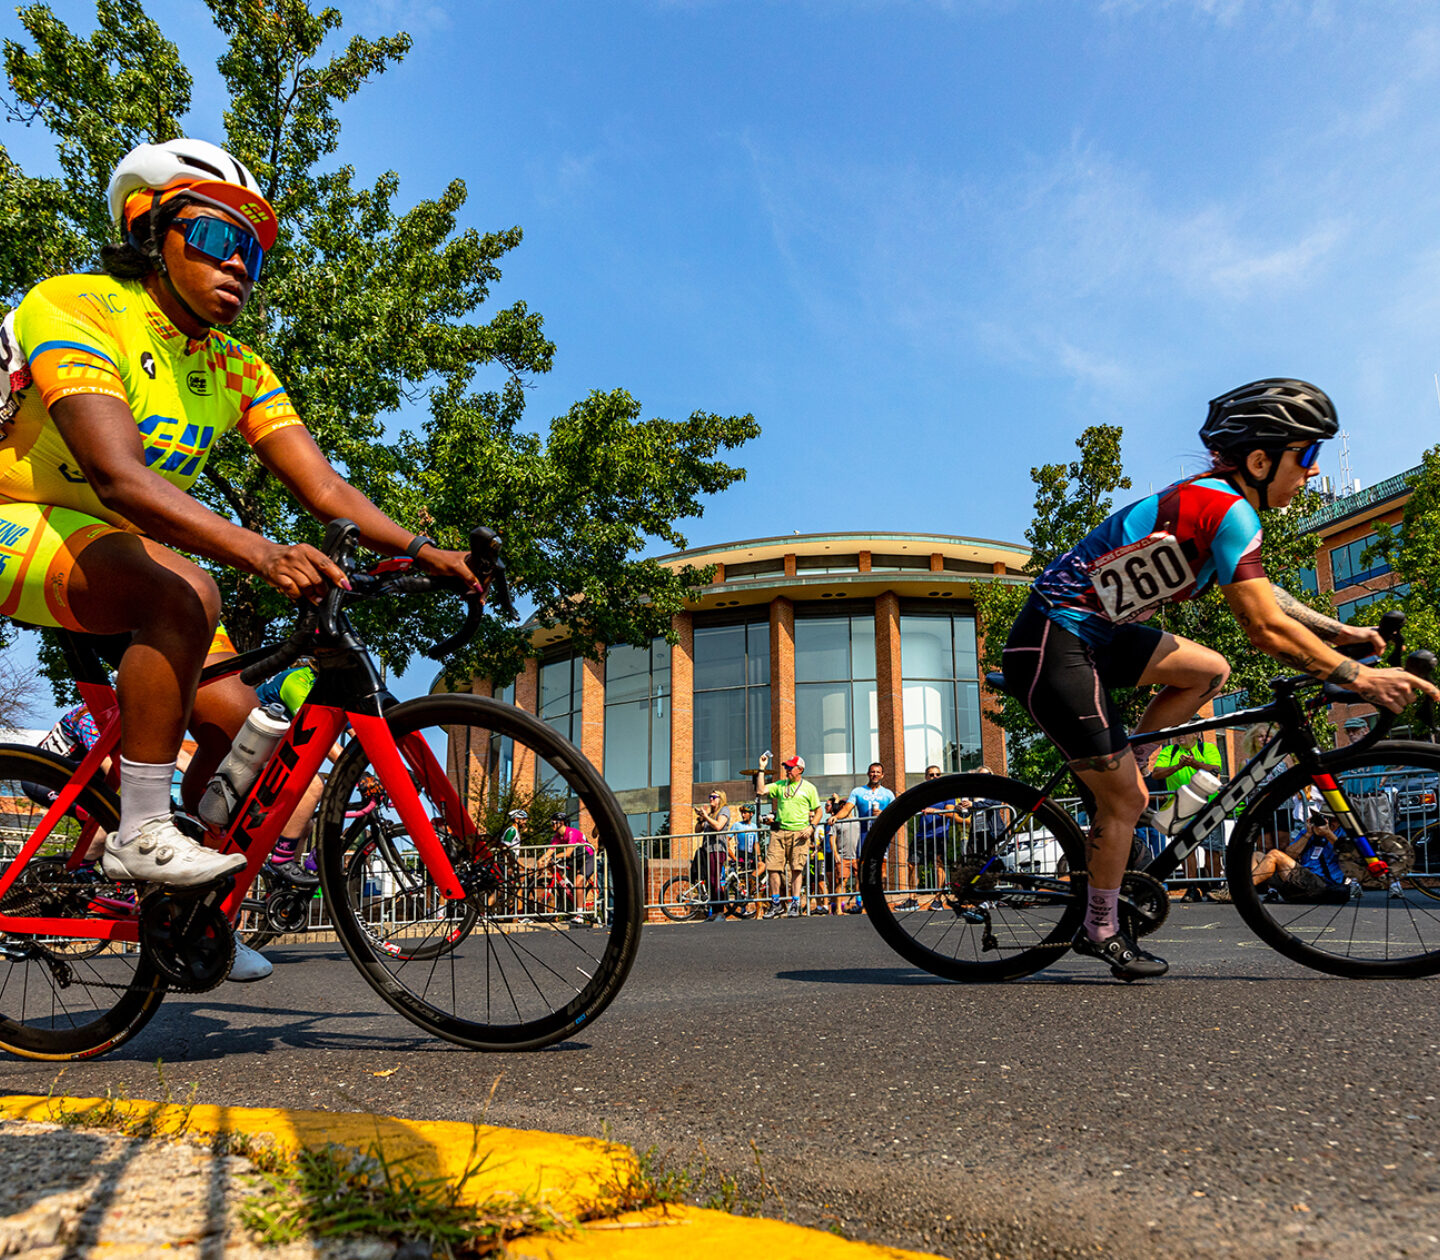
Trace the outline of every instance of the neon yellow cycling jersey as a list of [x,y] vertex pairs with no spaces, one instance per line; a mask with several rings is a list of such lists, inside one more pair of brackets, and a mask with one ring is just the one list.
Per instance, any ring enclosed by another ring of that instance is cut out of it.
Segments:
[[14,330],[35,379],[17,415],[0,441],[0,499],[70,508],[136,533],[135,527],[101,503],[47,412],[57,399],[79,394],[100,394],[123,400],[136,418],[147,467],[181,489],[189,489],[197,479],[215,442],[234,427],[252,445],[274,431],[302,423],[275,374],[252,350],[213,328],[205,338],[191,340],[168,321],[138,281],[118,280],[105,275],[66,275],[44,281],[30,290],[15,313]]

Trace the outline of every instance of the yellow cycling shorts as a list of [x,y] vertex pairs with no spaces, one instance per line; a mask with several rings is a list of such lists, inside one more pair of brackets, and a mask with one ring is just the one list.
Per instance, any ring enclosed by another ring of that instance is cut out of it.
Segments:
[[[81,633],[90,633],[75,618],[70,606],[68,588],[71,573],[84,549],[101,537],[125,531],[85,513],[64,507],[0,499],[0,614],[27,624],[63,628]],[[232,655],[236,651],[222,624],[217,629],[208,654]]]

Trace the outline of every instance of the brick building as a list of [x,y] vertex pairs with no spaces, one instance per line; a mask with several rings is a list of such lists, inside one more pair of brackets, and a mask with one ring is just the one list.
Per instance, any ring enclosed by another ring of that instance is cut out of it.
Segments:
[[[1338,620],[1348,621],[1387,593],[1403,593],[1407,588],[1379,555],[1366,560],[1365,553],[1376,541],[1375,524],[1401,525],[1412,482],[1422,469],[1417,467],[1379,482],[1367,489],[1334,500],[1303,520],[1300,528],[1320,535],[1313,589],[1330,594]],[[1371,717],[1375,711],[1370,705],[1344,706],[1332,706],[1331,718],[1342,731],[1348,722]],[[1359,620],[1373,621],[1373,615]]]
[[[720,786],[733,801],[753,793],[744,776],[767,748],[779,758],[799,752],[822,796],[862,783],[869,761],[882,760],[895,790],[919,778],[929,762],[955,771],[985,762],[998,771],[1005,765],[1003,734],[983,717],[987,705],[979,681],[973,590],[981,582],[1025,584],[1026,547],[992,540],[916,534],[826,534],[757,539],[663,556],[666,566],[716,566],[713,581],[674,619],[675,644],[658,637],[647,648],[613,647],[590,661],[577,651],[563,628],[535,632],[540,654],[517,679],[493,693],[543,717],[577,743],[615,789],[637,835],[653,834],[674,809],[674,831],[690,830],[689,806]],[[477,679],[475,691],[489,695],[492,683]]]

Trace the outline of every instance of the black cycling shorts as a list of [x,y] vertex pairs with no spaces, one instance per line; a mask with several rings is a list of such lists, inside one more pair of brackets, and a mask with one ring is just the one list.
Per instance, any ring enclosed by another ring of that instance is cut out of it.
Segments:
[[1093,647],[1050,618],[1039,598],[1032,594],[1011,630],[1002,658],[1007,691],[1016,697],[1069,762],[1116,754],[1127,747],[1127,737],[1118,706],[1111,700],[1107,688],[1135,688],[1164,633],[1157,628],[1139,623],[1116,626],[1110,643]]

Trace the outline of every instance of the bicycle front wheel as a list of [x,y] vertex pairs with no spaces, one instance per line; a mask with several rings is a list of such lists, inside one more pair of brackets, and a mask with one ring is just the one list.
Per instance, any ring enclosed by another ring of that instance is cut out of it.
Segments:
[[[486,697],[437,694],[388,709],[385,719],[468,896],[437,912],[440,896],[388,798],[374,810],[401,864],[372,862],[373,827],[346,829],[344,813],[362,808],[358,784],[370,768],[359,741],[353,741],[330,776],[319,812],[322,885],[338,935],[351,958],[377,993],[411,1022],[457,1044],[484,1050],[534,1049],[564,1039],[599,1015],[618,993],[638,950],[642,910],[638,857],[626,820],[611,790],[578,749],[533,715]],[[555,812],[581,818],[595,849],[594,862],[576,861],[582,877],[569,918],[535,921],[525,914],[524,873],[550,837],[549,817]],[[500,844],[508,810],[525,808],[531,821],[517,858],[506,858]]]
[[679,922],[702,918],[709,901],[708,886],[703,882],[692,884],[688,876],[674,876],[662,885],[660,909],[663,915],[670,920]]
[[[64,919],[88,919],[103,913],[123,914],[133,906],[133,890],[103,880],[79,881],[62,862],[85,831],[102,833],[118,827],[119,803],[110,791],[96,782],[83,789],[71,814],[62,819],[46,843],[0,901],[0,912],[14,916],[50,919],[59,926],[43,935],[0,932],[0,1048],[34,1060],[86,1059],[117,1047],[138,1033],[155,1013],[167,990],[162,980],[136,945],[109,944],[64,933]],[[4,841],[15,853],[30,839],[48,809],[33,802],[23,783],[58,792],[68,784],[75,766],[38,748],[0,747],[0,797],[3,801]]]
[[[1084,871],[1083,837],[1069,815],[1025,783],[993,775],[958,774],[925,781],[903,793],[871,824],[860,855],[860,890],[864,909],[884,941],[909,962],[947,980],[989,983],[1032,974],[1055,962],[1068,948],[1084,917],[1083,882],[1057,872],[1063,858],[1067,871]],[[922,812],[965,797],[987,803],[987,834],[967,844],[941,816]]]
[[[1429,839],[1440,822],[1440,748],[1426,743],[1389,740],[1357,754],[1340,753],[1326,758],[1325,769],[1355,811],[1357,826],[1389,869],[1382,878],[1370,873],[1350,831],[1321,796],[1309,771],[1296,767],[1278,776],[1242,813],[1226,850],[1226,870],[1236,909],[1260,938],[1284,955],[1311,968],[1346,977],[1413,977],[1440,973],[1440,908],[1431,897],[1440,867],[1440,847],[1433,851]],[[1296,849],[1317,819],[1330,825],[1335,839],[1301,848],[1298,874],[1286,849]]]

